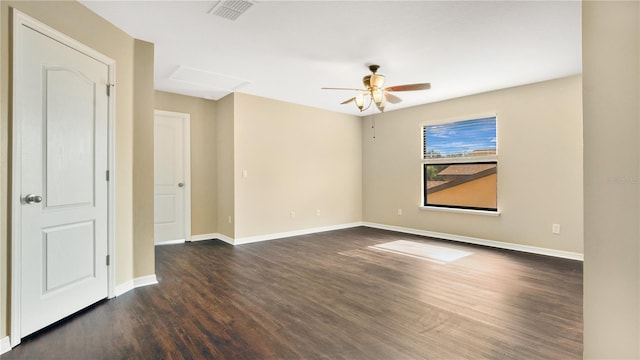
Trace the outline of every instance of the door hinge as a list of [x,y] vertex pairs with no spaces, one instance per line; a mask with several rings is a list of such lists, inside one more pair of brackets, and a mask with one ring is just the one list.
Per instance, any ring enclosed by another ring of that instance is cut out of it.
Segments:
[[110,266],[110,255],[107,255],[106,258],[106,265],[109,266]]
[[108,169],[106,172],[106,181],[110,181],[110,173]]
[[111,94],[111,88],[115,85],[111,84],[106,84],[107,89],[106,90],[107,96],[110,96]]

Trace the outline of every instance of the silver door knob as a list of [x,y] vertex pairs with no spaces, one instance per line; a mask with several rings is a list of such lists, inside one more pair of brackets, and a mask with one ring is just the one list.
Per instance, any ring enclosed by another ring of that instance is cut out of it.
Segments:
[[184,183],[181,182],[179,183],[178,184],[179,187],[184,187]]
[[42,196],[33,194],[29,194],[25,196],[24,200],[26,204],[41,203],[43,199]]

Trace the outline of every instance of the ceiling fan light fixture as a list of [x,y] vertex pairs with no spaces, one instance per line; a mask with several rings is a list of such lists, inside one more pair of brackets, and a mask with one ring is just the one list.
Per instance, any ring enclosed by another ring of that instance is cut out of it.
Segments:
[[376,104],[381,103],[384,98],[383,94],[384,94],[383,90],[379,88],[376,88],[371,90],[371,94],[373,99]]
[[364,89],[343,88],[329,88],[325,87],[321,89],[336,90],[354,90],[358,92],[356,96],[340,103],[345,104],[352,102],[355,103],[360,112],[367,110],[374,104],[379,111],[383,112],[387,103],[396,104],[402,101],[400,98],[392,94],[392,92],[426,90],[431,88],[430,83],[420,83],[400,85],[387,87],[383,87],[385,80],[385,76],[376,73],[380,66],[373,64],[368,66],[371,74],[367,75],[362,78]]
[[356,106],[360,109],[358,110],[362,111],[364,106],[365,100],[365,95],[361,93],[360,93],[356,95],[355,100]]
[[[384,112],[384,108],[385,108],[387,102],[385,97],[383,96],[382,96],[380,101],[375,101],[376,106],[380,112]],[[381,92],[382,94],[382,91]]]
[[366,75],[365,77],[364,75],[362,82],[363,80],[363,84],[366,90],[371,88],[371,75]]
[[372,74],[369,80],[371,88],[382,88],[383,85],[385,80],[385,76],[384,75],[374,74]]

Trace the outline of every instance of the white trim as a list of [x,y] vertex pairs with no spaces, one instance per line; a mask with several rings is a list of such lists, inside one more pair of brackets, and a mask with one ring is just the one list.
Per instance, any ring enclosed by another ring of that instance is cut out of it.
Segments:
[[157,278],[155,274],[151,274],[153,275],[149,275],[141,277],[136,278],[133,280],[134,288],[138,288],[146,286],[158,284],[158,282]]
[[124,283],[120,284],[116,286],[116,296],[120,296],[136,288],[142,287],[150,285],[158,284],[157,278],[155,274],[141,277],[130,280]]
[[460,213],[477,215],[492,216],[496,217],[501,215],[501,211],[476,210],[470,209],[452,208],[448,207],[426,206],[419,206],[419,210],[430,211],[448,212],[455,213]]
[[214,239],[217,239],[222,241],[231,245],[234,245],[234,239],[230,237],[223,234],[217,233],[216,232]]
[[[20,203],[21,195],[21,170],[22,166],[20,134],[20,121],[21,117],[16,96],[19,84],[17,74],[22,62],[19,56],[20,52],[15,49],[23,43],[21,27],[29,28],[65,45],[108,66],[108,80],[110,84],[114,84],[115,74],[115,60],[38,21],[13,8],[13,74],[14,78],[12,91],[13,99],[12,165],[11,192],[12,197],[11,210],[12,216],[11,220],[12,230],[10,238],[12,251],[11,256],[11,303],[10,314],[11,322],[10,335],[11,346],[16,347],[21,341],[21,321],[20,317],[21,309],[21,245],[22,241],[20,229],[21,219]],[[115,265],[115,141],[115,93],[113,92],[107,99],[109,108],[108,113],[107,165],[110,175],[107,192],[107,241],[108,251]],[[112,297],[115,286],[115,266],[108,266],[108,297]]]
[[116,267],[116,209],[116,190],[117,186],[116,155],[116,95],[117,91],[115,85],[116,63],[114,60],[109,69],[109,82],[112,84],[109,97],[108,134],[107,165],[109,173],[109,180],[107,186],[108,197],[107,201],[108,213],[107,227],[108,237],[108,253],[111,260],[111,264],[108,268],[108,297],[111,298],[115,297]]
[[171,240],[155,244],[156,246],[169,245],[178,244],[182,244],[189,241],[193,242],[197,241],[214,240],[220,240],[228,243],[233,245],[234,240],[228,236],[218,233],[210,233],[206,234],[192,235],[190,240],[181,239],[175,240]]
[[[303,235],[328,231],[337,230],[361,226],[364,224],[361,222],[354,222],[350,223],[314,228],[304,229],[285,232],[239,238],[232,239],[234,245],[239,245],[270,240]],[[220,239],[224,241],[226,240]]]
[[8,336],[1,339],[0,340],[0,355],[1,355],[11,350],[12,349],[10,339]]
[[435,232],[410,228],[374,223],[365,222],[364,226],[410,234],[437,238],[454,241],[479,245],[524,252],[561,258],[575,260],[584,261],[584,255],[580,253],[571,252],[531,246],[490,240],[451,234]]
[[184,216],[184,229],[183,229],[185,241],[191,241],[191,178],[191,174],[190,131],[190,114],[156,109],[154,112],[154,130],[155,128],[155,117],[159,115],[171,117],[181,120],[183,127],[183,176],[184,188],[183,186],[184,198],[183,214]]
[[[495,162],[497,167],[499,163],[499,140],[498,112],[479,114],[466,117],[459,117],[456,119],[439,120],[434,122],[424,121],[420,123],[421,152],[420,156],[422,167],[420,179],[421,179],[421,194],[420,199],[423,204],[426,199],[426,183],[424,165],[433,165],[454,163],[458,164],[486,162]],[[491,118],[495,118],[496,130],[496,155],[489,155],[468,157],[440,158],[424,158],[424,150],[426,150],[426,138],[424,131],[427,126],[448,124],[457,122],[470,120]],[[420,205],[421,210],[432,210],[445,212],[462,213],[495,216],[500,216],[499,208],[496,212],[490,211],[452,208],[423,205]],[[496,178],[496,199],[499,199],[499,195],[500,191],[498,178]]]
[[156,246],[170,245],[179,244],[183,244],[185,243],[185,239],[180,239],[176,240],[170,240],[157,243],[153,244]]
[[491,240],[437,232],[368,222],[355,222],[344,224],[299,230],[263,235],[240,238],[235,239],[221,234],[213,234],[199,235],[200,240],[211,239],[217,239],[233,245],[240,245],[283,238],[335,230],[364,226],[374,228],[442,239],[497,248],[524,252],[574,260],[584,261],[584,255],[580,253],[537,247]]
[[20,174],[22,170],[21,147],[19,126],[17,122],[21,117],[16,102],[15,97],[18,87],[18,82],[15,77],[17,70],[21,63],[21,61],[16,50],[17,45],[22,43],[20,28],[26,20],[22,18],[23,14],[13,8],[13,50],[14,78],[12,91],[14,104],[13,108],[12,133],[13,144],[12,153],[12,174],[11,191],[12,196],[11,211],[11,233],[10,237],[12,257],[11,262],[11,298],[10,307],[11,327],[10,331],[12,348],[16,346],[21,342],[21,320],[20,316],[21,310],[21,254],[20,250],[21,246],[21,213],[19,209],[20,204],[21,190],[18,185],[21,181]]
[[133,280],[130,280],[126,282],[115,286],[115,295],[116,297],[121,295],[129,291],[134,289],[134,284]]
[[191,235],[191,241],[199,241],[208,240],[219,239],[219,236],[221,236],[221,234],[215,233],[211,233],[207,234]]
[[183,143],[184,149],[184,159],[183,163],[184,169],[184,180],[185,184],[184,191],[185,191],[184,198],[184,228],[185,228],[184,232],[185,240],[190,242],[191,238],[191,165],[191,154],[190,150],[191,146],[190,135],[190,114],[183,114],[183,135],[184,139]]
[[192,235],[191,239],[192,243],[194,241],[215,240],[219,240],[225,242],[229,244],[234,245],[234,239],[220,233],[210,233],[206,234]]

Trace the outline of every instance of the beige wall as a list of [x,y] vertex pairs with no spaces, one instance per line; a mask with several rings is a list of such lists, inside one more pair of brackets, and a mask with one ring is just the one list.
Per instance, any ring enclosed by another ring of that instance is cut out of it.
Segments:
[[[192,206],[192,228],[195,234],[219,233],[233,239],[356,222],[361,220],[361,151],[359,118],[273,100],[242,94],[231,94],[216,102],[168,93],[156,92],[156,109],[190,113],[192,121],[192,205],[200,194],[210,199]],[[297,212],[293,220],[290,215],[291,211]],[[243,178],[243,170],[247,172],[247,177]]]
[[[14,7],[54,28],[116,60],[116,170],[116,216],[115,220],[116,236],[116,284],[121,284],[130,280],[135,276],[148,275],[154,264],[149,262],[153,257],[153,247],[147,249],[143,243],[135,245],[136,251],[134,256],[133,219],[134,191],[133,176],[134,152],[133,142],[134,130],[134,91],[147,91],[138,84],[134,88],[134,52],[136,48],[133,38],[124,33],[77,2],[65,1],[4,1],[0,2],[0,13],[2,26],[0,43],[1,65],[0,87],[2,88],[0,114],[1,145],[0,149],[1,169],[0,209],[2,209],[2,233],[0,233],[0,264],[2,264],[0,302],[6,305],[10,294],[7,290],[7,279],[11,276],[7,255],[10,251],[8,229],[5,225],[10,216],[7,207],[7,195],[9,187],[7,179],[8,169],[6,159],[11,157],[7,140],[9,135],[11,119],[8,107],[9,99],[9,41],[11,34],[9,27],[10,8]],[[7,306],[3,305],[4,310],[0,322],[0,338],[7,336],[9,327]],[[145,64],[137,63],[136,68],[146,67],[153,69],[153,62]],[[146,179],[141,179],[141,183],[146,183]],[[144,51],[148,54],[148,48]]]
[[[583,252],[582,191],[582,119],[581,78],[576,76],[399,110],[375,116],[376,138],[372,138],[371,115],[363,123],[363,208],[365,221],[409,228],[579,253]],[[422,178],[421,153],[421,126],[445,120],[461,120],[489,114],[497,114],[499,160],[498,165],[498,207],[501,215],[496,217],[425,210],[420,210]],[[551,227],[555,222],[561,225],[562,233],[558,235],[551,234]],[[403,209],[403,216],[397,216],[397,209]]]
[[209,100],[159,91],[155,91],[155,109],[190,114],[191,164],[191,235],[201,235],[217,233],[217,154],[216,117],[215,119],[216,101]]
[[585,247],[584,278],[584,357],[588,359],[639,359],[640,353],[640,169],[640,4],[636,2],[607,2],[585,1],[582,6],[583,21],[584,131],[584,205]]
[[[361,118],[244,94],[235,94],[234,134],[235,142],[235,238],[239,238],[350,223],[361,220],[362,151],[360,137]],[[293,210],[296,218],[290,217]]]
[[134,40],[134,94],[133,151],[134,155],[133,164],[133,222],[133,239],[134,277],[140,277],[155,274],[155,252],[148,250],[154,248],[154,139],[154,133],[154,68],[148,64],[154,64],[154,44],[139,40]]
[[229,94],[217,102],[216,113],[216,136],[217,182],[216,186],[217,198],[217,215],[218,219],[217,223],[218,233],[231,238],[235,238],[234,222],[235,224],[235,188],[234,179],[235,172],[234,167],[235,161],[234,106],[234,101],[236,94]]

